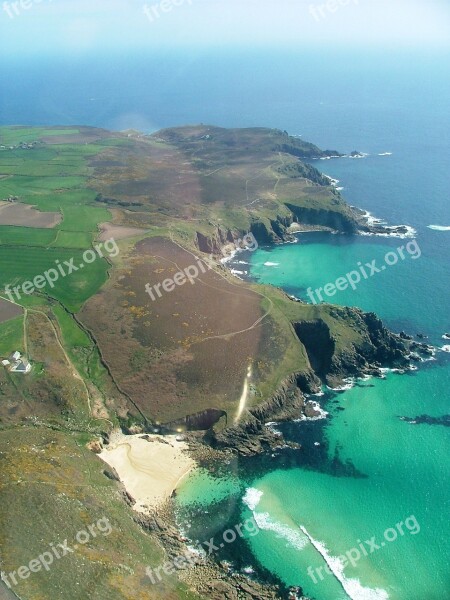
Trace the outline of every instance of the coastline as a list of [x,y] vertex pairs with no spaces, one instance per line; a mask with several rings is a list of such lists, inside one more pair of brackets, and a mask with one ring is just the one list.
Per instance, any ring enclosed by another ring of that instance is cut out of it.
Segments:
[[111,434],[109,444],[97,455],[114,470],[123,485],[135,511],[148,514],[159,509],[172,495],[183,480],[196,466],[195,460],[187,453],[188,445],[183,441],[179,441],[176,436],[169,436],[162,438],[156,435],[139,434],[129,435],[116,431]]
[[[199,453],[198,444],[209,454],[212,461],[221,461],[223,457],[240,451],[231,433],[230,444],[220,444],[213,449],[196,435],[186,437],[187,443],[177,440],[177,436],[163,436],[141,434],[127,435],[117,433],[112,436],[109,444],[99,456],[115,469],[126,490],[134,510],[141,514],[142,524],[147,528],[150,520],[155,519],[157,523],[149,528],[157,532],[167,550],[168,557],[179,554],[189,546],[189,542],[179,530],[172,497],[176,489],[188,474],[198,465]],[[247,587],[257,593],[257,598],[306,598],[282,586],[273,575],[256,570],[252,578],[230,571],[230,566],[214,557],[206,557],[200,565],[183,573],[182,578],[188,585],[214,599],[219,598],[208,585],[211,580],[219,580],[222,586],[226,586],[234,593]],[[250,420],[261,416],[277,423],[288,420],[296,421],[291,411],[299,408],[299,398],[290,397],[291,390],[285,389],[278,402],[271,402],[267,414],[249,415]],[[268,434],[269,449],[294,447],[282,440],[266,423],[262,435]],[[245,250],[221,262],[224,268],[233,274],[233,265],[241,265],[245,262]],[[161,467],[163,463],[173,471],[170,460],[175,460],[178,466],[178,459],[183,460],[183,465],[169,481],[165,477]],[[360,377],[348,377],[345,388],[328,388],[334,392],[352,387]],[[299,416],[304,419],[302,411],[310,395],[304,389],[301,393],[303,400]],[[317,406],[317,413],[307,420],[324,418],[327,414]],[[253,441],[251,434],[246,431],[244,424],[236,439],[241,435]],[[147,460],[144,472],[139,466],[139,460]],[[245,280],[257,284],[246,272]],[[376,375],[383,377],[383,369]],[[361,379],[370,377],[365,373]],[[128,453],[123,450],[130,446]],[[414,368],[410,365],[405,371]]]
[[[173,501],[167,502],[181,482],[186,477],[193,467],[184,471],[155,497],[149,498],[148,494],[133,488],[133,475],[139,476],[140,470],[135,468],[133,456],[129,461],[129,454],[123,455],[123,450],[119,450],[119,455],[114,463],[105,461],[119,471],[120,479],[125,486],[129,495],[133,497],[135,511],[152,515],[152,511],[158,509],[159,528],[166,547],[168,543],[166,531],[170,530],[174,532],[168,552],[169,557],[175,545],[185,548],[190,543],[180,533],[174,513],[175,506]],[[232,432],[228,443],[214,445],[218,455],[212,460],[220,460],[228,451],[239,453],[249,440],[253,451],[253,443],[267,432],[269,436],[267,447],[261,450],[264,455],[278,447],[288,448],[270,428],[268,422],[263,432],[259,430],[251,434],[246,428],[246,424],[254,425],[254,419],[259,420],[262,416],[276,423],[283,421],[295,421],[291,410],[297,411],[299,398],[290,398],[291,390],[282,390],[279,394],[279,404],[273,399],[255,415],[250,412],[248,423],[244,423],[235,436]],[[301,233],[322,232],[333,234],[392,237],[402,238],[415,236],[415,231],[407,225],[389,226],[383,221],[374,217],[368,212],[361,209],[355,209],[361,228],[353,232],[337,231],[325,225],[304,225],[294,222],[286,230],[287,235],[280,237],[278,242],[269,244],[269,247],[299,242],[297,235]],[[234,580],[236,575],[230,576],[229,568],[211,558],[205,559],[206,564],[199,569],[191,570],[187,573],[186,582],[192,584],[195,589],[202,589],[212,577],[212,572],[236,592],[240,588]],[[225,269],[231,274],[250,283],[258,283],[245,271],[246,259],[246,250],[241,250],[220,261]],[[353,386],[357,380],[372,376],[383,377],[383,369],[376,368],[377,374],[360,373],[355,378],[347,376],[345,386],[329,387],[330,391],[338,392]],[[258,573],[261,577],[257,585],[262,585],[272,599],[285,596],[273,595],[273,591],[269,592],[272,578]],[[129,442],[129,436],[123,436],[122,441],[106,452],[115,452]],[[131,436],[142,440],[147,437],[156,440],[152,443],[163,444],[157,436],[146,436],[142,435]],[[308,418],[308,420],[322,419],[327,414],[318,407],[318,416]],[[304,402],[309,397],[305,390],[301,389],[300,394]],[[189,455],[195,455],[195,448],[189,448]],[[208,442],[202,439],[201,444],[208,448]],[[289,598],[298,598],[291,590]],[[409,370],[415,368],[410,365],[404,369]],[[209,597],[215,597],[208,588]],[[158,481],[158,474],[154,472],[154,478]],[[265,598],[261,591],[257,597]],[[244,437],[243,445],[238,437]],[[300,409],[299,416],[304,417]],[[344,372],[348,365],[343,365]],[[135,446],[143,444],[139,441]]]

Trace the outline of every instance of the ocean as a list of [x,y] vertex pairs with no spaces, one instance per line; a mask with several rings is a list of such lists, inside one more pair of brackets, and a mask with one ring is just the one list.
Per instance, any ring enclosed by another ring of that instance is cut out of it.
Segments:
[[[259,51],[168,53],[135,57],[80,58],[69,63],[52,59],[7,63],[0,67],[0,76],[9,86],[0,99],[0,116],[2,124],[87,124],[115,129],[136,128],[149,132],[163,127],[200,122],[233,127],[258,126],[279,127],[325,148],[366,153],[365,159],[316,161],[315,166],[338,181],[345,199],[391,224],[406,224],[415,229],[420,258],[410,256],[333,297],[333,302],[375,311],[392,330],[426,335],[430,344],[444,346],[443,334],[450,331],[450,316],[448,311],[450,227],[448,172],[450,153],[450,82],[448,57],[421,52],[335,50],[332,55],[319,50]],[[190,476],[178,494],[178,519],[187,536],[202,542],[253,516],[261,531],[218,550],[218,555],[237,569],[303,588],[305,593],[316,600],[445,600],[450,598],[449,485],[449,430],[444,424],[410,423],[399,418],[427,415],[438,420],[449,414],[450,354],[437,351],[435,359],[406,374],[386,373],[386,378],[358,382],[343,392],[328,391],[318,400],[329,415],[326,420],[275,425],[288,439],[302,443],[303,451],[283,450],[271,456],[236,461]],[[324,233],[299,234],[298,243],[260,249],[248,258],[247,273],[256,280],[282,287],[292,295],[308,300],[307,290],[318,288],[375,259],[382,265],[386,254],[410,243],[411,239],[336,236]]]

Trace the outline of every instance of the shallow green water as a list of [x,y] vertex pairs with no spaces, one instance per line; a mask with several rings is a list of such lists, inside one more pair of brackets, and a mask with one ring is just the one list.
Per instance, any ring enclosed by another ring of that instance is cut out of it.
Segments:
[[[450,445],[447,427],[425,424],[415,425],[399,420],[399,416],[413,417],[424,414],[440,417],[448,413],[450,370],[445,354],[440,353],[437,361],[428,363],[412,375],[389,374],[386,380],[370,380],[370,387],[357,387],[340,395],[340,405],[345,411],[332,411],[332,418],[325,430],[329,455],[339,446],[341,460],[350,459],[357,469],[368,477],[363,479],[341,478],[299,469],[287,472],[278,471],[253,482],[253,487],[265,492],[256,510],[272,512],[271,504],[283,506],[283,513],[298,525],[303,525],[314,539],[324,543],[330,555],[337,557],[358,546],[357,541],[369,539],[374,535],[382,540],[384,531],[411,516],[410,525],[418,520],[420,533],[406,533],[344,570],[344,577],[357,579],[363,587],[380,590],[373,597],[400,599],[429,598],[435,600],[450,597],[448,521],[449,513],[448,493],[450,478],[448,459]],[[444,258],[432,252],[435,239],[431,235],[419,238],[420,258],[415,244],[410,245],[405,259],[366,280],[362,277],[359,285],[337,293],[332,301],[376,311],[395,329],[406,328],[409,332],[423,331],[430,335],[430,341],[441,345],[448,317],[445,304],[432,305],[431,294],[437,299],[446,297],[445,287],[449,283]],[[362,240],[312,234],[300,237],[300,244],[276,248],[270,251],[261,250],[252,257],[252,275],[261,281],[283,286],[297,296],[307,299],[307,287],[320,288],[374,259],[382,266],[386,252],[397,252],[398,247],[408,244],[408,240],[370,238]],[[293,551],[272,552],[261,537],[251,541],[256,555],[271,569],[289,583],[294,583],[308,568],[324,561],[311,544],[288,562],[285,557]],[[329,575],[322,581],[315,574],[316,584],[310,576],[299,578],[306,592],[324,600],[347,596],[333,576]],[[355,588],[349,597],[372,597],[369,591],[364,592]]]
[[[450,356],[440,352],[436,361],[422,364],[418,372],[402,376],[390,372],[385,380],[372,380],[343,393],[320,398],[331,415],[325,423],[293,423],[278,426],[288,439],[300,442],[304,448],[296,454],[285,450],[272,456],[228,466],[219,477],[193,476],[180,492],[180,518],[190,524],[193,535],[218,532],[220,520],[225,527],[251,515],[250,504],[262,528],[257,536],[249,537],[244,548],[233,546],[227,556],[238,570],[248,564],[276,575],[289,585],[301,585],[314,600],[370,600],[388,597],[392,600],[450,600],[449,453],[449,428],[442,425],[410,424],[398,418],[425,415],[439,418],[449,414]],[[385,256],[403,246],[405,258],[357,284],[326,299],[331,302],[376,312],[392,330],[427,334],[432,345],[443,346],[442,334],[450,331],[449,291],[450,287],[449,253],[450,231],[430,230],[429,225],[450,226],[448,195],[449,118],[448,103],[448,78],[435,74],[432,64],[427,69],[427,83],[411,95],[409,83],[417,80],[414,62],[390,76],[388,86],[375,83],[373,70],[361,78],[351,75],[346,64],[344,77],[320,78],[320,95],[325,81],[332,82],[332,90],[344,90],[339,102],[320,103],[320,111],[310,103],[310,95],[296,94],[293,120],[305,135],[311,113],[311,138],[328,147],[365,150],[370,156],[363,160],[316,161],[313,166],[340,181],[347,202],[363,207],[392,224],[404,223],[415,228],[421,256],[416,258],[405,249],[410,240],[332,235],[320,233],[301,234],[299,243],[258,250],[234,266],[258,281],[284,288],[289,293],[308,302],[307,288],[319,289],[374,260],[379,269],[385,264]],[[380,545],[385,531],[412,516],[409,524],[419,523],[420,531],[414,534],[403,526],[404,534],[343,570],[329,558],[340,556],[374,537]],[[321,578],[313,571],[317,584],[308,574],[308,568],[325,568],[324,554],[335,572]],[[422,92],[434,83],[437,87],[425,103],[419,100]],[[389,69],[390,57],[386,57],[382,70]],[[306,96],[309,108],[298,109]],[[249,546],[253,554],[241,556]],[[276,112],[285,118],[285,109]]]
[[[362,599],[423,600],[444,600],[450,597],[449,556],[449,429],[441,425],[411,424],[398,418],[424,415],[438,418],[449,413],[450,356],[439,351],[436,361],[423,362],[418,371],[404,375],[388,372],[386,379],[364,381],[352,389],[321,400],[331,415],[322,431],[317,430],[317,447],[311,442],[304,451],[310,454],[326,449],[322,461],[332,460],[337,449],[341,462],[350,461],[357,475],[340,476],[308,465],[289,468],[269,469],[271,458],[267,457],[267,473],[241,479],[241,491],[239,496],[236,473],[208,482],[204,475],[187,481],[180,497],[186,504],[200,502],[209,509],[199,519],[205,523],[220,499],[225,518],[247,518],[253,513],[261,528],[260,534],[247,538],[257,564],[267,569],[288,585],[301,585],[305,593],[319,600]],[[334,298],[334,302],[377,311],[393,329],[427,333],[430,343],[442,346],[448,316],[445,305],[437,303],[433,308],[429,299],[431,284],[436,298],[445,292],[440,278],[445,268],[444,262],[427,251],[435,240],[421,240],[424,250],[420,258],[404,260]],[[318,288],[352,270],[360,260],[363,264],[375,259],[382,265],[385,253],[409,241],[369,238],[344,238],[320,234],[300,235],[300,244],[260,250],[251,256],[251,275],[258,280],[283,287],[295,296],[306,298],[306,287]],[[303,444],[305,438],[304,423],[290,425],[289,437]],[[336,558],[349,552],[355,563],[341,568]],[[364,542],[373,538],[379,549]],[[326,574],[327,560],[332,574]]]
[[[414,425],[398,420],[399,415],[417,415],[426,412],[432,416],[441,416],[445,410],[445,389],[441,388],[441,369],[430,369],[411,376],[389,375],[387,379],[370,382],[375,387],[355,388],[341,395],[341,405],[346,411],[332,411],[332,419],[326,430],[330,457],[338,445],[342,461],[348,459],[368,478],[333,477],[327,474],[299,469],[274,472],[253,482],[252,487],[264,492],[256,511],[269,513],[272,519],[293,527],[303,525],[313,538],[325,544],[330,555],[339,557],[358,545],[357,540],[368,540],[375,536],[381,543],[385,531],[412,516],[408,522],[415,534],[404,528],[404,535],[358,561],[355,568],[347,567],[344,572],[346,578],[356,578],[364,587],[385,590],[391,599],[448,598],[449,585],[448,572],[448,484],[450,480],[448,457],[450,446],[447,428],[440,426]],[[310,543],[301,551],[286,547],[285,540],[276,540],[274,533],[251,539],[252,548],[260,561],[290,584],[301,583],[308,594],[324,600],[347,597],[334,578],[328,574],[322,582],[316,573],[317,584],[307,573],[308,566],[317,567],[324,566],[324,560]],[[360,592],[350,597],[363,598],[373,596]],[[425,390],[435,390],[430,395]],[[380,593],[374,597],[386,597]]]

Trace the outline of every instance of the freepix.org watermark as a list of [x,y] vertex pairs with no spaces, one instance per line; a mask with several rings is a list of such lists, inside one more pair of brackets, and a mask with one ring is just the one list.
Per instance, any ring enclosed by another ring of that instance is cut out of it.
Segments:
[[153,23],[164,15],[172,12],[174,8],[178,8],[185,4],[192,5],[194,0],[162,0],[161,2],[154,4],[150,6],[146,4],[143,5],[143,12],[147,17],[150,23]]
[[[350,564],[352,567],[356,567],[361,558],[366,557],[381,549],[386,546],[386,543],[392,543],[406,534],[405,529],[412,535],[420,533],[421,528],[415,516],[411,515],[403,521],[401,521],[394,526],[385,530],[383,534],[383,540],[377,543],[376,535],[366,541],[357,540],[358,546],[353,547],[343,555],[338,557],[343,569]],[[332,571],[328,566],[324,566],[313,569],[310,565],[306,571],[312,580],[316,585],[320,579],[322,582],[326,574],[333,575]]]
[[384,264],[378,267],[376,259],[364,265],[358,261],[358,270],[354,270],[339,278],[333,283],[329,283],[314,290],[314,292],[310,286],[307,291],[307,295],[313,304],[326,301],[322,294],[324,294],[329,298],[334,297],[338,291],[344,291],[351,287],[354,291],[362,281],[370,278],[379,273],[385,271],[388,267],[396,265],[400,260],[404,260],[409,256],[414,260],[420,258],[422,254],[421,250],[416,240],[413,240],[405,246],[401,246],[394,251],[387,252],[384,258]]
[[23,13],[22,12],[30,10],[35,4],[41,4],[43,1],[51,3],[54,0],[20,0],[12,2],[4,1],[2,5],[3,9],[11,20],[19,16]]
[[84,269],[85,265],[93,263],[97,258],[114,257],[118,255],[119,249],[114,239],[112,238],[102,243],[95,245],[93,249],[87,249],[83,254],[81,263],[75,266],[75,258],[64,260],[62,264],[59,260],[54,261],[55,267],[47,270],[43,273],[36,276],[32,281],[28,280],[21,284],[13,287],[10,285],[5,286],[5,292],[10,300],[14,302],[21,299],[22,295],[31,295],[37,290],[43,290],[47,285],[54,288],[57,281],[62,277],[68,276],[75,272]]
[[[153,302],[163,297],[163,292],[169,293],[175,290],[177,286],[183,286],[188,282],[194,285],[199,276],[205,273],[213,268],[215,264],[213,259],[209,257],[205,259],[197,259],[196,263],[176,273],[172,278],[167,278],[162,282],[151,286],[149,282],[145,286],[145,290]],[[225,258],[230,258],[230,254],[239,250],[247,250],[253,252],[259,247],[256,239],[251,232],[241,239],[237,240],[223,248],[222,252]]]
[[352,5],[358,5],[361,0],[327,0],[327,2],[320,4],[315,5],[311,4],[309,7],[309,12],[314,19],[319,22],[327,17],[327,14],[333,14],[337,12],[341,7]]
[[68,540],[66,539],[61,543],[49,543],[49,550],[44,551],[37,557],[29,561],[27,565],[20,566],[18,569],[7,574],[3,572],[1,574],[1,579],[10,589],[19,583],[19,580],[26,580],[34,573],[40,572],[44,570],[48,572],[55,561],[75,552],[81,546],[87,544],[90,540],[96,538],[100,533],[104,538],[112,533],[112,527],[107,517],[103,517],[96,522],[81,530],[76,533],[75,538],[76,543],[71,546],[68,545]]
[[184,553],[154,569],[147,567],[145,572],[153,584],[161,582],[163,577],[162,573],[167,576],[174,574],[178,570],[182,570],[203,563],[205,558],[225,547],[225,545],[234,543],[237,539],[245,536],[245,532],[251,537],[256,536],[260,530],[253,516],[233,528],[227,529],[222,536],[222,541],[216,543],[214,537],[207,541],[201,543],[196,542],[196,549],[189,549]]

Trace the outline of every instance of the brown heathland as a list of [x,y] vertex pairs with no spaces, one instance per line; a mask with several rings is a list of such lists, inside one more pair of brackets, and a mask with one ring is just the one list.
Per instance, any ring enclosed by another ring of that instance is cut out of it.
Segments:
[[109,285],[87,303],[80,314],[81,319],[94,333],[106,359],[120,385],[132,398],[148,418],[166,422],[208,408],[221,407],[232,415],[236,412],[249,365],[256,357],[263,358],[265,342],[271,335],[272,324],[261,309],[261,296],[236,280],[232,281],[219,273],[210,270],[199,276],[194,285],[187,283],[153,302],[144,289],[147,282],[152,286],[174,276],[176,272],[196,263],[194,255],[167,239],[153,238],[139,242],[126,260],[126,270],[117,270]]

